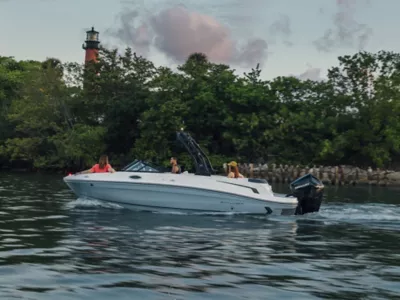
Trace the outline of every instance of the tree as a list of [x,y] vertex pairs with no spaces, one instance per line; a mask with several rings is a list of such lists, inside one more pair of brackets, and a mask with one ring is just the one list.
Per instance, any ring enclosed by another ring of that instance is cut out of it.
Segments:
[[339,57],[339,66],[329,70],[329,79],[335,88],[334,105],[339,108],[339,125],[329,146],[330,150],[325,152],[330,153],[342,153],[342,158],[354,164],[372,163],[377,166],[382,166],[390,162],[393,154],[399,152],[400,113],[399,106],[400,95],[398,85],[400,78],[400,55],[395,53],[382,51],[375,54],[361,52],[351,56]]
[[64,63],[53,57],[42,62],[32,61],[18,61],[8,57],[0,57],[0,164],[15,161],[24,161],[39,169],[83,169],[94,163],[102,153],[107,153],[114,165],[121,166],[138,157],[167,165],[170,156],[177,156],[186,169],[192,168],[190,156],[175,141],[175,133],[183,127],[199,142],[216,167],[232,159],[247,162],[267,161],[273,155],[277,163],[312,164],[355,164],[359,166],[386,166],[400,164],[400,54],[384,51],[376,53],[361,52],[338,58],[338,65],[331,68],[325,81],[302,80],[288,76],[263,81],[259,65],[240,76],[228,65],[211,63],[203,53],[193,53],[176,71],[166,67],[155,67],[151,61],[136,55],[129,47],[121,54],[115,49],[101,48],[98,62],[86,64]]
[[11,57],[0,57],[0,165],[5,163],[8,159],[8,157],[5,145],[6,140],[12,137],[14,129],[13,125],[8,118],[9,111],[13,101],[19,97],[19,90],[22,88],[25,76],[31,70],[39,69],[40,65],[39,62],[23,61],[18,62]]

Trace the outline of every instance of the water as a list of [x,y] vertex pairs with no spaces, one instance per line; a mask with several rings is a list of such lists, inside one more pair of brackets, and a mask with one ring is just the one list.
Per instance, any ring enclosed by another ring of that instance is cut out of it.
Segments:
[[[0,174],[0,299],[237,299],[400,299],[400,189],[357,187],[327,188],[327,199],[318,214],[298,217],[281,217],[271,218],[237,215],[198,215],[137,213],[112,205],[103,205],[97,201],[76,200],[63,183],[60,177],[19,174]],[[277,186],[276,192],[285,192],[285,187]]]

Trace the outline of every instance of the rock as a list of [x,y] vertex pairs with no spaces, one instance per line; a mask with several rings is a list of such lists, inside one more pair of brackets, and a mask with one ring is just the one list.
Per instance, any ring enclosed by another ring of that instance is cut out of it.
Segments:
[[389,181],[392,182],[396,182],[400,183],[400,172],[392,172],[386,175]]

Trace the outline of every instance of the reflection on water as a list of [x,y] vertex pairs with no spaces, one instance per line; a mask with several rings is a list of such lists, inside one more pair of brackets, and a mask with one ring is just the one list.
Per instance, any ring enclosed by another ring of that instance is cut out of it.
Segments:
[[275,299],[290,297],[294,299],[400,299],[400,211],[398,203],[399,191],[380,188],[329,188],[320,213],[307,216],[265,218],[267,217],[225,214],[199,215],[138,213],[95,201],[75,199],[59,178],[49,176],[13,175],[0,174],[0,299],[110,299],[114,297],[120,299]]

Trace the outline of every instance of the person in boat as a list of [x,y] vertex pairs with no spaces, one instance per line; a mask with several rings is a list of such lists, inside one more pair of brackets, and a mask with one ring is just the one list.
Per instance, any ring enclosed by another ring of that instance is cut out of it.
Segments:
[[89,169],[78,173],[78,174],[95,173],[105,173],[109,172],[110,173],[114,173],[115,171],[109,163],[107,155],[101,155],[98,163],[93,166],[93,167]]
[[234,161],[230,161],[232,162],[228,163],[228,178],[244,178],[244,177],[239,171],[237,163]]
[[177,162],[177,158],[175,157],[171,157],[170,161],[171,167],[172,165],[171,173],[179,174],[181,173],[181,169]]

